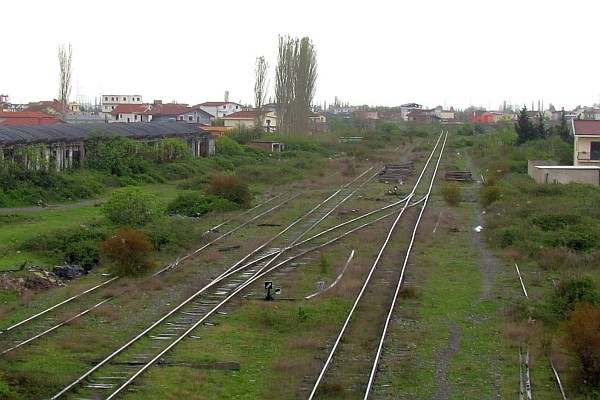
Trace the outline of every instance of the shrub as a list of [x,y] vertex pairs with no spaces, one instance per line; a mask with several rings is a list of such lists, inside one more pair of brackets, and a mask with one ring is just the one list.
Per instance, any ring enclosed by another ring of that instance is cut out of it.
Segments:
[[156,199],[153,195],[145,193],[137,188],[127,188],[116,190],[110,200],[102,205],[102,213],[114,224],[120,226],[141,226],[157,217],[162,211]]
[[246,207],[250,205],[252,198],[250,191],[247,185],[234,175],[216,175],[209,184],[208,191],[209,194],[214,195]]
[[170,215],[181,215],[191,217],[197,217],[212,211],[223,211],[232,210],[239,207],[239,205],[226,199],[210,195],[205,195],[199,192],[186,192],[178,195],[176,199],[169,204],[166,209],[166,213]]
[[125,228],[118,231],[116,236],[110,237],[104,241],[99,245],[100,258],[102,262],[108,266],[109,270],[120,276],[138,276],[143,274],[153,266],[152,255],[152,247],[146,234],[140,231],[134,230],[130,228]]
[[533,223],[537,225],[544,231],[554,231],[560,229],[566,228],[573,225],[579,224],[581,220],[581,216],[572,214],[552,214],[554,215],[549,215],[537,217],[533,218]]
[[98,243],[102,241],[109,233],[108,227],[100,225],[88,225],[73,229],[74,228],[67,229],[55,230],[43,235],[39,235],[25,241],[19,246],[19,250],[37,252],[52,256],[58,263],[66,262],[81,265],[88,263],[93,264],[97,264],[99,260],[98,249]]
[[483,207],[486,207],[499,200],[501,191],[497,186],[483,186],[480,190],[480,202]]
[[570,350],[573,355],[578,362],[575,367],[578,371],[578,386],[582,385],[590,390],[600,389],[600,306],[588,303],[580,303],[571,314],[569,319],[563,329],[565,336],[563,343],[568,350]]
[[244,154],[244,148],[238,143],[234,140],[226,136],[221,137],[217,138],[215,146],[216,147],[215,151],[218,156],[238,156]]
[[558,318],[564,319],[568,317],[569,313],[573,311],[579,303],[584,302],[595,304],[600,304],[600,292],[594,280],[590,277],[584,277],[582,278],[578,278],[567,281],[560,285],[554,297],[551,301],[551,309]]
[[454,206],[458,205],[462,200],[461,189],[459,184],[455,182],[451,182],[445,184],[442,188],[442,193],[443,197],[447,204]]

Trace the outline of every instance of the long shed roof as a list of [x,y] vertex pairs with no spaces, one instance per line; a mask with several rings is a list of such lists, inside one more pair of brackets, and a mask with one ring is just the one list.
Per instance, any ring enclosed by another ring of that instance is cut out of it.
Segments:
[[168,136],[175,136],[195,134],[210,135],[207,131],[191,124],[174,122],[141,122],[137,123],[113,123],[61,124],[34,126],[0,125],[0,145],[27,143],[37,143],[57,141],[76,141],[89,139],[96,133],[111,133],[120,136],[138,139]]

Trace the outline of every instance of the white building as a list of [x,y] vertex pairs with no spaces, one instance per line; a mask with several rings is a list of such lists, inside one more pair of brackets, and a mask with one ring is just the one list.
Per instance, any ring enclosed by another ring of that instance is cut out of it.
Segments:
[[202,110],[214,116],[214,118],[222,118],[229,115],[237,112],[244,111],[244,107],[238,103],[230,102],[206,102],[197,105]]
[[101,96],[101,102],[102,106],[100,111],[105,114],[108,114],[115,109],[118,105],[122,105],[126,104],[129,105],[133,104],[138,105],[143,104],[142,97],[141,95],[115,95],[105,94]]

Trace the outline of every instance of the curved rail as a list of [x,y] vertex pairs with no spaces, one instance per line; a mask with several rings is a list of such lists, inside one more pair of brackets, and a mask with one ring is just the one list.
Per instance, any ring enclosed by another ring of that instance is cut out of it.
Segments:
[[[259,257],[255,260],[241,266],[240,265],[249,258],[261,251],[276,238],[281,236],[339,194],[342,190],[338,190],[321,202],[265,243],[254,250],[216,278],[210,283],[192,295],[139,334],[111,354],[52,397],[54,399],[60,397],[81,383],[91,375],[150,332],[191,302],[196,298],[214,286],[223,282],[223,280],[228,278],[248,267],[264,260],[271,259],[262,267],[262,271],[280,255],[298,242],[300,238],[325,218],[321,217],[292,242],[292,244],[277,252],[272,252]],[[255,273],[252,277],[241,284],[223,301],[206,313],[204,317],[191,326],[176,340],[164,349],[161,355],[168,351],[191,332],[196,327],[223,305],[227,303],[232,297],[264,275]],[[147,363],[141,370],[127,381],[122,387],[129,385],[134,380],[147,368],[148,368],[159,358],[155,358]],[[331,214],[339,205],[348,199],[350,195],[348,195],[325,213],[327,215]],[[123,389],[118,388],[109,398],[115,395]],[[355,181],[372,169],[372,167],[353,181]],[[365,183],[372,179],[376,175],[372,175]],[[352,193],[356,192],[357,188]]]
[[[425,173],[430,162],[434,155],[442,137],[441,133],[427,161],[407,198],[406,204],[399,212],[391,227],[388,231],[388,233],[362,286],[334,343],[322,369],[318,376],[311,392],[309,396],[309,400],[313,399],[319,386],[332,362],[335,353],[341,341],[343,336],[347,329],[358,305],[364,294],[374,273],[384,251],[388,244],[396,226],[415,194],[417,188]],[[437,166],[439,166],[439,159],[441,159],[441,151]]]

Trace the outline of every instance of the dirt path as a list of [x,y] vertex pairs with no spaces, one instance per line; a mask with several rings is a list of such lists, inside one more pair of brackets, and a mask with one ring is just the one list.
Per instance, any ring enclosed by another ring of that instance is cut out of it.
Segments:
[[440,352],[436,361],[435,374],[435,380],[437,388],[437,392],[435,398],[437,400],[449,400],[451,397],[451,389],[447,381],[447,370],[452,357],[455,354],[459,351],[462,338],[460,328],[457,324],[452,323],[449,328],[449,335],[448,344],[444,351]]
[[[446,400],[451,398],[451,389],[447,381],[447,375],[449,366],[452,356],[460,350],[460,345],[462,338],[460,327],[456,322],[452,322],[449,327],[449,335],[447,347],[439,353],[435,363],[436,368],[435,373],[435,380],[437,389],[436,400]],[[482,285],[481,294],[474,304],[478,304],[483,301],[491,298],[493,276],[499,271],[499,263],[490,251],[486,246],[481,232],[477,232],[473,228],[472,233],[472,240],[473,246],[479,250],[479,262],[482,279]],[[483,215],[477,205],[477,193],[479,188],[479,184],[463,189],[464,197],[464,201],[471,205],[476,218],[476,226],[482,226],[485,230]],[[500,390],[498,382],[494,381],[492,387],[492,399],[501,399]],[[466,154],[468,169],[473,169],[471,158]],[[492,374],[497,375],[498,366],[494,363]]]
[[95,200],[88,200],[80,202],[75,203],[54,205],[36,206],[21,207],[7,208],[0,208],[0,214],[6,214],[24,212],[37,212],[51,210],[56,210],[74,208],[85,206],[94,206],[101,203],[107,201],[104,199],[97,199]]

